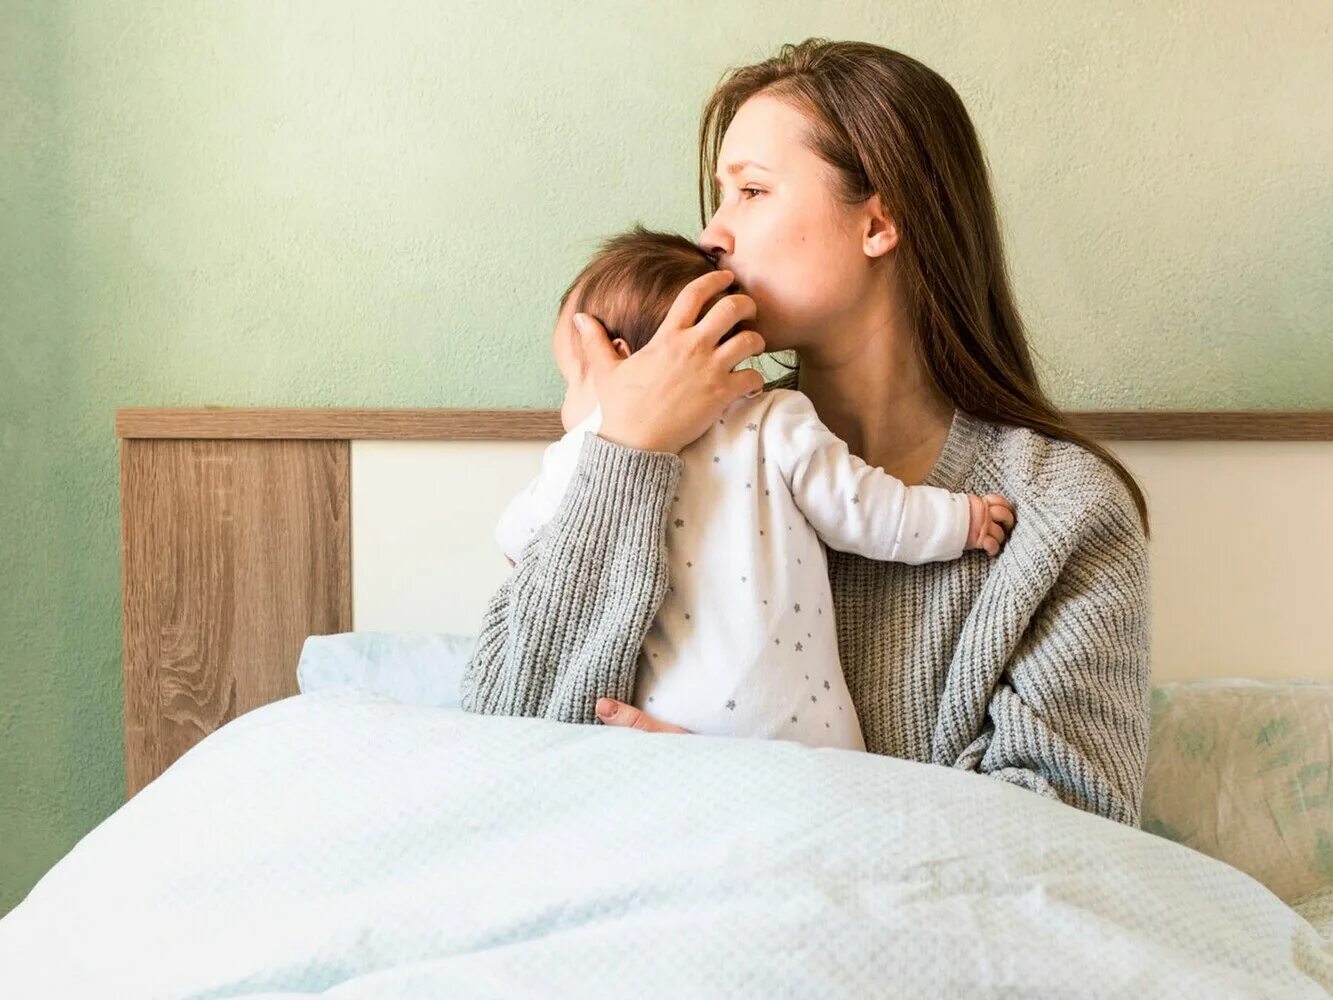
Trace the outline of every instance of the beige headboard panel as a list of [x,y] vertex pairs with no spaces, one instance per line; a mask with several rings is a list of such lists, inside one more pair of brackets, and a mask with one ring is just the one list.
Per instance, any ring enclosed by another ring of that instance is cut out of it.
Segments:
[[[481,607],[508,570],[492,539],[499,507],[535,468],[542,448],[560,432],[555,411],[135,409],[120,413],[127,785],[132,795],[208,732],[240,713],[296,692],[294,665],[306,635],[352,630],[475,631]],[[1146,488],[1153,525],[1154,670],[1156,680],[1220,676],[1333,678],[1333,632],[1321,626],[1333,613],[1333,532],[1320,527],[1333,487],[1333,412],[1183,412],[1077,414],[1082,425],[1117,452]]]

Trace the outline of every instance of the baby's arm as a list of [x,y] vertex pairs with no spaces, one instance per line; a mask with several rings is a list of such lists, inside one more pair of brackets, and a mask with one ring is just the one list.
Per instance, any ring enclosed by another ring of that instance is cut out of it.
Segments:
[[508,504],[497,522],[495,538],[505,556],[511,564],[516,564],[527,545],[553,517],[569,485],[578,457],[584,434],[596,431],[600,423],[600,410],[546,449],[543,454],[540,472]]
[[1008,532],[1012,530],[1015,520],[1012,505],[1002,495],[988,494],[983,497],[968,494],[971,515],[966,549],[982,549],[994,557],[1004,545]]
[[525,488],[510,501],[498,520],[495,531],[495,538],[502,552],[512,565],[516,564],[528,542],[541,530],[550,519],[552,509],[546,501],[549,491],[549,482],[539,473]]
[[984,548],[993,556],[1003,540],[1006,501],[993,494],[987,501],[925,485],[910,486],[850,453],[847,445],[820,422],[805,394],[789,390],[774,390],[782,396],[773,400],[764,421],[764,449],[769,462],[776,458],[795,503],[825,543],[836,550],[852,552],[872,559],[917,564],[958,558],[966,548]]

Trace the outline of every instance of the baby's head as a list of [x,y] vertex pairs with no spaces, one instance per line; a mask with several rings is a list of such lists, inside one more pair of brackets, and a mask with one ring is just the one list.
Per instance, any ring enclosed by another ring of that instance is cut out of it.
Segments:
[[[572,316],[580,311],[600,320],[618,354],[625,358],[646,345],[661,325],[678,293],[692,280],[716,269],[713,259],[684,236],[645,230],[640,224],[630,231],[608,238],[563,294],[553,336],[553,352],[567,388],[561,411],[563,425],[567,431],[588,416],[597,405],[592,375]],[[716,297],[706,305],[700,316],[716,301]]]

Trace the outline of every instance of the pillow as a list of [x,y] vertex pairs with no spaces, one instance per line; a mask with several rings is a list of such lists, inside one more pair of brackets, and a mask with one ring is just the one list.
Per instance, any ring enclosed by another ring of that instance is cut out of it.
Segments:
[[1141,828],[1215,857],[1251,875],[1288,903],[1333,884],[1333,683],[1318,681],[1264,682],[1238,679],[1167,683],[1153,689],[1152,722]]
[[357,688],[411,704],[451,708],[459,707],[462,675],[476,645],[476,637],[435,633],[387,633],[355,632],[309,636],[303,645],[297,668],[299,690],[304,693],[345,686]]

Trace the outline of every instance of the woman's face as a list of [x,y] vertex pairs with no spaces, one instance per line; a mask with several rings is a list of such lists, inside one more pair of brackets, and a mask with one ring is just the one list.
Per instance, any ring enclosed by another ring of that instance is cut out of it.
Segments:
[[807,118],[790,105],[772,96],[755,95],[740,107],[724,135],[717,163],[722,202],[698,240],[702,249],[717,257],[719,266],[733,271],[742,289],[756,301],[758,315],[753,325],[764,337],[769,351],[809,347],[820,340],[824,331],[849,327],[865,309],[875,258],[867,255],[864,240],[868,216],[865,205],[845,205],[836,196],[836,171],[805,144]]

